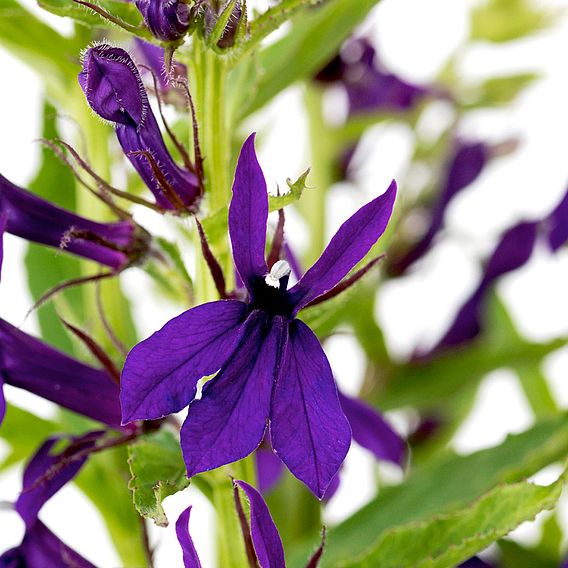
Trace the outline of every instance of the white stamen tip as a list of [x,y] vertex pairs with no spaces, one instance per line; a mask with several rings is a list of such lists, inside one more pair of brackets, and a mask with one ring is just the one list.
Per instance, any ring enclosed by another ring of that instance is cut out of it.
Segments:
[[291,268],[287,261],[283,260],[278,260],[272,267],[269,274],[265,277],[265,281],[267,285],[277,288],[280,286],[280,279],[287,276],[291,273]]

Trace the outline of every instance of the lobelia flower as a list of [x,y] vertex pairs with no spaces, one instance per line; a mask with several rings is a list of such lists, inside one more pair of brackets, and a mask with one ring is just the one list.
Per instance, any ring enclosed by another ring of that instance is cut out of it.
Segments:
[[80,414],[116,428],[120,427],[119,390],[117,384],[107,372],[87,365],[76,360],[16,328],[0,318],[0,422],[3,417],[5,405],[1,387],[3,383],[26,390]]
[[67,546],[38,519],[39,511],[50,498],[79,472],[88,456],[81,457],[82,453],[93,447],[104,432],[88,432],[90,433],[70,439],[70,445],[64,450],[58,453],[53,452],[54,446],[63,440],[64,436],[55,436],[47,439],[27,465],[23,477],[23,489],[16,503],[16,510],[24,521],[26,526],[25,534],[20,545],[5,552],[0,558],[0,568],[60,568],[66,566],[77,568],[95,568],[92,564]]
[[[95,222],[58,207],[30,192],[15,185],[0,174],[0,235],[4,231],[34,242],[60,249],[97,262],[118,271],[140,260],[148,250],[150,237],[147,232],[131,220],[108,223]],[[1,266],[2,254],[0,249],[0,268]]]
[[[222,300],[198,306],[173,319],[149,338],[134,347],[127,357],[121,380],[121,401],[124,423],[139,419],[153,419],[179,411],[191,402],[181,433],[181,444],[189,476],[244,458],[259,446],[269,425],[271,446],[292,473],[321,498],[342,463],[350,444],[351,430],[342,410],[330,366],[316,336],[296,315],[311,302],[333,289],[366,254],[384,231],[391,214],[396,192],[394,181],[385,193],[364,206],[342,225],[320,258],[291,289],[287,290],[290,268],[285,261],[277,261],[269,272],[265,257],[268,199],[264,177],[256,157],[253,134],[243,145],[237,165],[229,214],[229,228],[235,265],[248,293],[248,301]],[[204,385],[202,398],[195,399],[199,380],[218,371],[217,375]]]
[[348,41],[337,56],[324,67],[316,76],[317,80],[324,83],[340,83],[345,90],[348,100],[349,114],[385,111],[406,111],[412,108],[419,102],[428,96],[440,93],[433,88],[412,84],[389,72],[379,63],[375,48],[366,38],[359,38]]
[[195,172],[181,167],[174,161],[165,144],[157,122],[149,103],[147,94],[138,70],[127,52],[122,49],[105,44],[101,44],[86,50],[83,60],[83,69],[79,75],[79,82],[92,109],[102,118],[114,123],[117,137],[123,150],[145,183],[155,196],[158,206],[164,209],[182,211],[196,211],[202,192]]
[[20,545],[5,552],[0,558],[0,568],[62,568],[66,567],[81,568],[96,568],[94,565],[65,544],[38,519],[31,528],[27,530]]
[[158,39],[164,41],[178,41],[186,34],[189,29],[191,21],[191,11],[187,3],[179,0],[136,0],[136,6],[142,15],[145,23],[152,34]]
[[445,180],[432,208],[428,227],[422,237],[403,257],[396,259],[389,266],[390,272],[397,275],[403,273],[429,250],[436,236],[442,228],[447,208],[456,195],[476,180],[484,169],[490,157],[490,149],[487,144],[480,142],[472,142],[458,141],[448,165]]
[[556,207],[542,220],[521,222],[504,232],[493,252],[486,263],[481,279],[471,295],[462,306],[458,312],[453,322],[440,341],[427,355],[428,356],[444,351],[449,348],[460,345],[477,337],[482,329],[483,312],[486,296],[498,278],[523,266],[531,257],[536,244],[540,236],[550,251],[555,253],[568,239],[568,190]]

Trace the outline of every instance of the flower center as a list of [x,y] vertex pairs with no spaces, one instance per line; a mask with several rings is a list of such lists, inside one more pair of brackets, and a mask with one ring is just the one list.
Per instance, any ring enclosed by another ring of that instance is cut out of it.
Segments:
[[253,287],[251,302],[253,309],[261,309],[272,315],[282,315],[291,316],[292,310],[287,293],[287,287],[289,278],[291,271],[289,264],[285,261],[279,259],[272,267],[269,273],[263,278],[258,278]]

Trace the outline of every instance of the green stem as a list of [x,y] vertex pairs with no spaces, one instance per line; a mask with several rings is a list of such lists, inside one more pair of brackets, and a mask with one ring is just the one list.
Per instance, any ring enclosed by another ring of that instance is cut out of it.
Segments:
[[515,369],[526,398],[534,414],[537,419],[547,417],[557,413],[559,409],[550,390],[548,383],[539,365],[524,366],[520,365]]
[[307,266],[311,265],[319,256],[325,247],[327,238],[326,229],[326,197],[327,191],[333,182],[333,175],[335,156],[335,146],[333,142],[333,132],[324,119],[322,106],[323,91],[315,85],[307,84],[305,92],[305,105],[309,121],[309,127],[311,158],[311,170],[309,180],[314,189],[304,193],[299,203],[299,209],[310,229],[310,247],[306,254],[304,259]]

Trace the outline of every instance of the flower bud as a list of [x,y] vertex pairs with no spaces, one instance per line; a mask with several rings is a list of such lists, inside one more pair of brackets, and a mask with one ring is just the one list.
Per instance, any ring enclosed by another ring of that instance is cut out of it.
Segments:
[[126,51],[102,43],[88,50],[84,55],[83,69],[79,75],[80,84],[92,109],[104,119],[114,122],[116,126],[116,134],[123,150],[143,180],[155,196],[158,205],[164,209],[177,210],[195,210],[200,196],[200,189],[196,174],[177,165],[166,147],[157,122],[149,103],[147,94],[138,70]]
[[182,38],[187,32],[190,26],[191,17],[189,8],[187,4],[178,0],[136,0],[136,5],[143,17],[144,21],[151,32],[156,38],[165,41],[176,41]]

